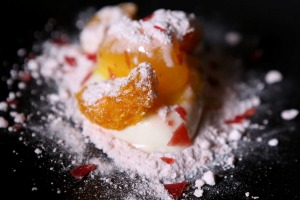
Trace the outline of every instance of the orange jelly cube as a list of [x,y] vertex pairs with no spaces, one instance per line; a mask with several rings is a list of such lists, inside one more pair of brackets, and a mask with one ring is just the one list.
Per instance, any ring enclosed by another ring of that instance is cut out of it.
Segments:
[[[82,89],[76,96],[80,110],[89,120],[107,129],[122,130],[128,126],[133,125],[141,121],[153,104],[156,97],[155,89],[157,82],[156,73],[148,63],[141,63],[140,65],[132,70],[126,78],[111,80],[119,83],[118,89],[111,94],[109,93],[100,95],[99,98],[89,103],[89,92],[92,96],[96,94],[92,90],[98,92],[97,89],[87,86]],[[101,84],[110,84],[107,82],[102,82]],[[104,88],[99,84],[99,88]]]
[[152,55],[150,58],[146,53],[138,51],[133,51],[129,52],[125,51],[121,53],[115,53],[110,50],[110,44],[106,45],[102,45],[99,51],[98,58],[98,63],[99,67],[96,73],[100,73],[106,80],[113,77],[122,77],[127,76],[130,70],[136,66],[136,63],[147,62],[151,63],[157,74],[158,81],[159,83],[157,88],[159,92],[158,93],[158,101],[162,104],[173,104],[177,103],[181,93],[184,89],[189,80],[190,76],[189,71],[189,67],[185,61],[186,57],[186,54],[181,52],[174,48],[171,52],[171,58],[175,64],[171,67],[168,67],[163,59],[163,50],[160,48],[153,49],[151,53]]
[[[157,74],[158,82],[158,98],[156,102],[157,105],[170,105],[180,103],[181,97],[184,90],[191,80],[191,69],[198,65],[197,60],[192,54],[200,42],[202,35],[200,28],[196,25],[184,34],[180,33],[176,28],[176,23],[169,19],[164,19],[165,26],[155,25],[160,23],[160,19],[155,19],[162,14],[159,11],[146,19],[138,21],[125,21],[120,27],[112,26],[111,29],[117,29],[112,31],[109,30],[106,38],[99,47],[96,73],[100,74],[104,79],[108,79],[116,77],[124,77],[137,65],[142,62],[147,62],[152,65]],[[166,12],[165,15],[176,15],[176,13],[170,14],[170,12]],[[179,19],[179,24],[184,22],[181,22],[187,19]],[[125,31],[124,35],[123,37],[121,31]],[[194,24],[190,21],[192,27]],[[126,36],[127,31],[129,35]]]

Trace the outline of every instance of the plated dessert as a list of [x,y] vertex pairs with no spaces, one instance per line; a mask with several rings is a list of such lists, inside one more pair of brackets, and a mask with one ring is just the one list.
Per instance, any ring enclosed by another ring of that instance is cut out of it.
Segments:
[[[83,179],[92,171],[109,183],[109,174],[124,173],[133,181],[142,180],[144,195],[148,195],[156,199],[178,198],[188,182],[195,182],[196,188],[194,196],[201,197],[203,192],[202,186],[206,184],[211,186],[216,184],[215,174],[216,168],[229,169],[235,166],[236,157],[233,152],[238,146],[238,142],[245,137],[245,130],[250,127],[250,119],[254,114],[260,101],[254,90],[246,85],[236,82],[236,77],[239,71],[235,61],[228,56],[207,54],[202,48],[204,35],[208,34],[195,14],[177,10],[159,9],[143,17],[137,17],[138,7],[132,3],[124,3],[116,5],[106,6],[93,13],[81,29],[75,40],[59,32],[41,44],[41,52],[28,56],[25,60],[25,70],[21,77],[35,80],[37,85],[50,85],[53,90],[48,90],[39,99],[48,105],[49,110],[36,112],[37,117],[42,112],[46,113],[44,118],[47,123],[41,125],[28,122],[30,129],[42,135],[67,146],[67,150],[76,153],[76,157],[69,166],[70,174],[77,180]],[[139,199],[140,188],[133,194],[129,194],[128,199]],[[11,96],[10,102],[14,102],[15,98]],[[48,131],[44,134],[45,126]],[[15,112],[14,117],[19,116]]]

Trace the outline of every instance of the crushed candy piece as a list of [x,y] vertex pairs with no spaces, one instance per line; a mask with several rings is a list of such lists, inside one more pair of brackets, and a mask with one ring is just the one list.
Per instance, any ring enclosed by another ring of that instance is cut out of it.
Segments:
[[187,182],[183,182],[179,183],[169,184],[164,184],[165,189],[166,189],[172,198],[173,200],[177,200],[181,195],[184,189],[187,184]]
[[176,160],[174,158],[166,157],[161,157],[161,161],[162,160],[168,164],[173,164]]
[[176,130],[173,135],[169,142],[168,141],[168,146],[174,146],[179,145],[184,146],[188,146],[192,144],[191,138],[189,137],[189,133],[187,127],[182,123]]
[[71,175],[76,179],[82,179],[97,167],[96,166],[95,164],[85,164],[87,165],[82,165],[75,168],[70,171]]

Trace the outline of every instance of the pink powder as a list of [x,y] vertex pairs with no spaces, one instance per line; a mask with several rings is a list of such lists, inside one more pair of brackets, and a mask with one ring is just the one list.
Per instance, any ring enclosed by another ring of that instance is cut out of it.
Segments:
[[[73,96],[75,91],[76,93],[81,86],[72,80],[81,80],[84,78],[82,74],[92,68],[93,63],[86,59],[79,53],[76,58],[82,58],[82,65],[75,68],[62,76],[65,66],[58,63],[60,59],[70,52],[78,52],[76,43],[61,47],[47,42],[41,55],[28,62],[28,69],[33,69],[30,73],[40,72],[40,76],[49,79],[54,79],[57,85],[57,89],[56,93],[47,94],[46,101],[50,104],[62,103],[64,106],[62,110],[57,110],[53,106],[54,116],[48,115],[45,119],[46,126],[50,133],[44,137],[50,137],[58,138],[55,142],[58,144],[63,144],[67,151],[78,154],[76,163],[82,159],[86,144],[90,142],[107,154],[108,157],[113,159],[113,163],[94,157],[85,162],[97,164],[99,173],[103,176],[112,173],[116,170],[125,172],[131,177],[144,177],[142,182],[138,189],[144,191],[149,195],[153,195],[159,198],[164,197],[167,199],[168,195],[164,189],[162,183],[171,183],[188,180],[192,181],[202,177],[206,184],[214,185],[213,170],[214,166],[221,166],[224,170],[234,167],[234,157],[233,150],[241,139],[250,123],[246,118],[244,122],[237,124],[226,124],[225,121],[245,112],[248,109],[258,106],[260,102],[258,97],[254,95],[244,99],[239,99],[238,94],[241,90],[232,89],[237,85],[231,85],[223,78],[226,77],[226,66],[216,73],[216,79],[224,84],[223,92],[218,91],[221,96],[222,107],[217,109],[208,110],[202,120],[198,135],[195,139],[193,145],[178,153],[145,153],[134,148],[123,141],[112,137],[101,132],[101,128],[91,123],[83,117],[77,108],[76,102]],[[212,98],[216,92],[216,88],[208,85],[206,89],[206,95]],[[163,156],[175,158],[176,162],[171,165],[167,164],[160,159]],[[67,121],[62,119],[66,117],[76,122],[76,126],[83,128],[82,132]],[[204,62],[203,69],[203,73],[210,73],[205,63],[209,63],[210,59]],[[37,132],[44,127],[34,125],[31,130],[37,130]],[[199,188],[194,195],[201,196],[203,191]],[[94,101],[86,97],[88,102]],[[59,53],[53,54],[54,50]],[[154,192],[159,189],[160,193]],[[86,136],[88,140],[84,139]]]
[[[87,58],[77,40],[62,46],[46,40],[42,46],[42,53],[34,58],[29,60],[25,64],[25,70],[29,70],[36,84],[42,79],[55,81],[54,90],[40,97],[50,108],[51,112],[41,118],[44,124],[32,124],[29,117],[28,121],[23,113],[11,113],[16,123],[28,123],[33,134],[32,138],[37,136],[47,138],[66,150],[60,156],[67,152],[77,156],[71,158],[70,166],[80,162],[84,159],[88,144],[92,144],[103,151],[107,157],[94,156],[84,161],[98,165],[97,172],[108,184],[114,184],[106,176],[118,172],[125,172],[131,181],[135,181],[137,175],[141,178],[140,182],[134,186],[134,192],[154,196],[160,199],[171,199],[163,186],[164,183],[173,183],[183,181],[195,181],[196,189],[194,194],[197,198],[202,196],[204,191],[202,187],[205,183],[211,186],[216,185],[214,167],[219,166],[224,170],[234,167],[235,156],[233,150],[237,148],[240,140],[247,137],[244,132],[251,126],[251,122],[247,117],[239,123],[227,124],[226,121],[244,113],[249,109],[259,106],[260,100],[253,89],[243,83],[237,82],[228,82],[228,72],[233,77],[232,71],[239,73],[235,65],[229,66],[222,62],[219,69],[213,71],[209,69],[211,61],[220,60],[212,55],[204,55],[203,64],[201,68],[205,78],[211,77],[222,86],[218,87],[208,83],[203,95],[214,104],[206,104],[205,113],[202,117],[197,135],[194,140],[193,145],[177,153],[147,153],[134,148],[127,143],[101,131],[101,127],[91,123],[82,116],[77,107],[74,95],[82,86],[82,82],[94,67],[95,63]],[[167,21],[159,21],[160,18],[153,18],[149,23],[158,24],[163,27],[168,26],[168,22],[177,24],[178,20],[174,16],[178,17],[180,22],[174,31],[179,40],[186,33],[191,31],[189,23],[193,23],[194,15],[187,16],[181,12],[173,12],[159,10],[156,15],[167,14]],[[118,79],[114,82],[105,82],[101,86],[89,85],[89,89],[84,96],[86,103],[91,104],[102,95],[116,95],[116,88],[126,83],[126,79]],[[148,64],[143,64],[139,69],[141,76],[146,78],[150,72]],[[174,158],[176,162],[170,165],[160,159],[165,156]],[[65,59],[66,55],[76,59],[76,66],[71,66]],[[8,126],[6,119],[0,116],[0,129]],[[16,99],[16,94],[12,91],[6,99],[11,100]],[[157,32],[153,35],[163,41],[169,41]],[[34,153],[39,154],[48,149],[36,148]],[[1,102],[1,110],[8,110],[6,103]],[[133,193],[124,198],[131,199],[137,198]],[[166,114],[167,110],[159,112],[163,119]],[[245,93],[249,94],[249,90],[251,94],[243,98],[238,97]],[[269,145],[276,146],[276,142],[269,141]],[[51,152],[56,153],[58,148],[52,148]],[[121,32],[125,34],[130,34],[130,30]],[[64,105],[58,109],[57,104]],[[48,130],[45,135],[42,130]],[[126,26],[126,19],[122,23]],[[106,158],[112,158],[112,162]],[[39,116],[39,111],[35,114]]]

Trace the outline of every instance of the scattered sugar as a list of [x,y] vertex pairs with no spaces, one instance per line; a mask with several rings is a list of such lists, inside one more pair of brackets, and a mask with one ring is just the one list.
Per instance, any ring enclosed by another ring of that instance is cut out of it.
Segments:
[[24,114],[25,113],[21,113],[11,112],[11,116],[15,117],[14,118],[14,122],[17,123],[24,123],[26,120],[26,118]]
[[202,197],[203,193],[203,190],[201,189],[196,189],[194,192],[194,196],[199,197],[197,198]]
[[250,193],[248,192],[246,192],[245,195],[247,197],[249,197]]
[[10,90],[7,100],[14,100],[16,97],[16,93],[11,91]]
[[33,151],[37,154],[41,154],[42,152],[43,151],[38,148],[37,148]]
[[206,183],[201,179],[197,179],[195,182],[195,187],[200,188]]
[[212,171],[208,171],[204,173],[202,177],[202,180],[207,184],[212,186],[215,185],[215,176],[213,172]]
[[271,146],[277,146],[278,144],[278,139],[274,138],[272,140],[271,138],[268,142],[268,145]]
[[242,136],[241,132],[237,131],[239,130],[233,129],[229,134],[229,139],[228,137],[229,140],[238,141],[240,140]]
[[232,31],[225,34],[225,40],[229,45],[234,46],[238,45],[240,42],[242,38],[241,34],[240,34],[237,32]]
[[3,117],[0,116],[0,128],[7,128],[9,124],[7,120]]
[[283,77],[281,73],[282,72],[280,72],[277,70],[270,70],[270,72],[269,70],[265,76],[265,81],[267,84],[271,84],[276,83],[282,81]]
[[281,118],[285,120],[291,120],[297,117],[299,113],[300,112],[296,109],[286,109],[288,110],[283,110],[281,113]]
[[7,111],[8,107],[8,104],[5,102],[0,102],[0,111],[5,111],[3,112]]

